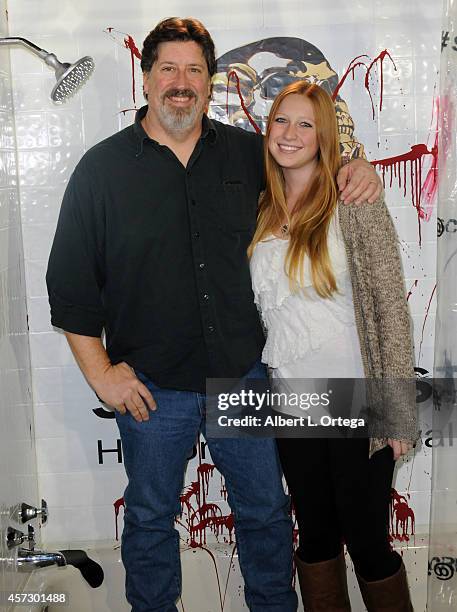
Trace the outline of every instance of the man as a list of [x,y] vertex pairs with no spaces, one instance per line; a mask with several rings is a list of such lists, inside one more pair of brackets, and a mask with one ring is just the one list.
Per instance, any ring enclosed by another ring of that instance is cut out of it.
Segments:
[[[259,136],[209,120],[205,113],[211,91],[211,78],[216,69],[213,40],[197,20],[172,18],[159,23],[145,40],[142,55],[143,85],[148,104],[138,111],[134,125],[98,144],[85,154],[71,178],[66,191],[49,262],[47,278],[53,324],[62,328],[89,384],[106,404],[114,407],[121,435],[128,480],[122,547],[127,596],[135,612],[174,612],[181,588],[178,533],[174,529],[185,464],[199,431],[205,431],[205,381],[207,377],[266,377],[265,370],[259,360],[264,340],[252,294],[246,251],[255,227],[257,199],[263,183],[262,140]],[[245,583],[245,599],[251,611],[289,612],[297,609],[297,599],[292,587],[292,530],[274,440],[206,439],[214,462],[225,478],[229,502],[234,514],[239,560]],[[378,196],[380,182],[366,161],[345,167],[339,180],[342,186],[353,173],[353,180],[342,193],[349,199]],[[103,328],[106,333],[106,351],[101,339]]]

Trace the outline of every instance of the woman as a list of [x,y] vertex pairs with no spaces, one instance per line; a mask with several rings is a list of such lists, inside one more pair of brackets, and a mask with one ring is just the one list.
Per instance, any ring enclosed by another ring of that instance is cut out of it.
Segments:
[[[260,200],[258,226],[249,250],[254,294],[268,335],[262,359],[267,363],[274,378],[337,378],[414,379],[410,323],[395,230],[383,200],[361,206],[339,206],[335,178],[341,165],[336,117],[331,97],[318,86],[300,80],[284,88],[273,103],[268,122],[265,143],[267,186]],[[392,438],[312,439],[277,439],[282,465],[295,508],[299,531],[296,563],[305,610],[350,610],[343,547],[344,541],[354,564],[363,599],[369,610],[412,611],[405,569],[399,554],[391,550],[388,539],[389,500],[395,460],[409,451],[417,436],[414,395],[405,392],[396,404]]]

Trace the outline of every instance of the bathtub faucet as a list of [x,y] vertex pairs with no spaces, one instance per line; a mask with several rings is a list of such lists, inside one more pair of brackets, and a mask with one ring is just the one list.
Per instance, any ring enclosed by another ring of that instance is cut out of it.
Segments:
[[33,527],[29,525],[27,534],[13,528],[9,527],[7,531],[7,546],[9,550],[17,546],[27,542],[29,548],[18,548],[17,555],[17,568],[19,572],[31,572],[36,569],[56,565],[60,567],[67,565],[65,557],[61,552],[49,552],[34,549],[35,543],[35,536]]
[[66,560],[62,553],[58,552],[49,552],[37,550],[31,550],[24,548],[19,548],[17,556],[17,566],[19,572],[31,572],[37,569],[56,565],[60,567],[66,566]]

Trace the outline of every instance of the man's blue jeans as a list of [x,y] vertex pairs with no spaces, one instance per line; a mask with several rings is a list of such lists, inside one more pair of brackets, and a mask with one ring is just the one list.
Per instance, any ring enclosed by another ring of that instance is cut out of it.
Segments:
[[[146,422],[136,422],[130,414],[116,415],[122,441],[124,461],[128,482],[125,494],[126,506],[122,539],[122,557],[126,572],[126,596],[134,612],[176,612],[175,603],[181,592],[181,573],[178,532],[174,529],[174,519],[181,511],[179,497],[182,491],[185,466],[200,431],[205,432],[205,394],[161,389],[137,372],[138,377],[147,385],[156,400],[157,408]],[[245,600],[251,612],[296,612],[297,598],[292,586],[292,525],[288,512],[289,502],[282,485],[282,475],[274,439],[232,439],[207,438],[208,447],[215,465],[225,478],[229,504],[234,515],[238,556],[245,583]],[[265,368],[259,362],[245,378],[266,378]]]

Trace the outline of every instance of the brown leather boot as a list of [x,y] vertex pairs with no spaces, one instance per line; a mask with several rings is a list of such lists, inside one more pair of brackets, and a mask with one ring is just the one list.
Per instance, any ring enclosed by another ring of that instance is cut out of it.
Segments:
[[367,582],[357,575],[357,578],[363,600],[367,608],[368,612],[376,612],[380,611],[391,612],[413,612],[413,608],[410,597],[405,566],[402,561],[400,569],[392,576],[382,580],[377,581]]
[[304,608],[306,612],[350,612],[351,609],[347,583],[346,568],[343,551],[336,558],[326,561],[315,563],[305,563],[295,554],[295,560],[302,598]]

